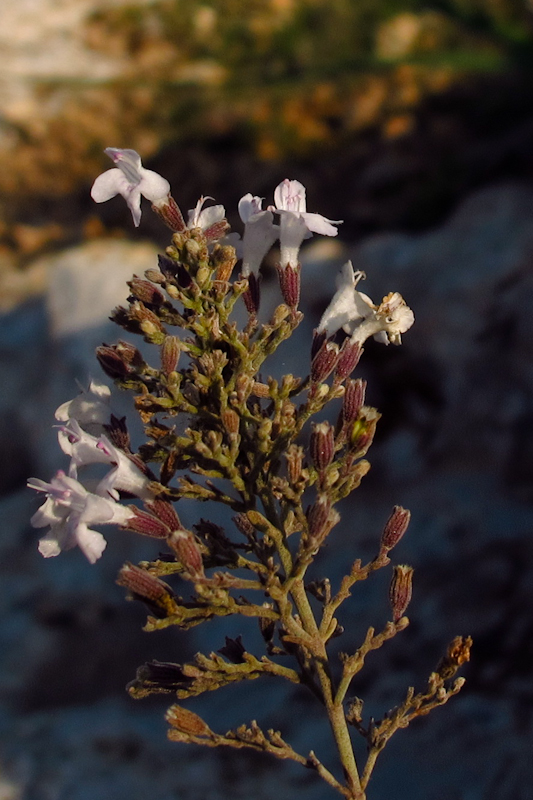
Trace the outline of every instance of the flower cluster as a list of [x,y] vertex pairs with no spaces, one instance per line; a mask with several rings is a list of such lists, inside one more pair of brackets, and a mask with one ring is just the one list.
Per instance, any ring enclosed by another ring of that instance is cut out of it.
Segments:
[[[255,721],[219,735],[194,713],[174,703],[167,713],[171,740],[209,746],[248,747],[305,765],[349,800],[363,800],[378,755],[394,733],[460,691],[462,679],[452,680],[469,655],[470,638],[456,637],[421,693],[409,688],[404,699],[380,719],[363,720],[362,700],[346,701],[348,691],[369,653],[407,628],[414,569],[403,563],[392,567],[389,591],[390,619],[379,633],[370,626],[362,643],[351,655],[331,650],[331,642],[344,633],[336,614],[356,586],[391,564],[391,556],[407,530],[411,513],[397,505],[377,538],[375,556],[366,564],[355,558],[335,592],[328,579],[308,575],[341,518],[339,503],[357,488],[370,467],[366,458],[380,414],[365,402],[366,382],[353,376],[368,337],[398,345],[415,318],[399,293],[389,293],[378,306],[356,288],[364,276],[348,263],[341,269],[336,291],[314,334],[307,377],[286,375],[280,380],[265,377],[265,361],[301,324],[299,247],[314,233],[335,237],[339,223],[306,210],[305,188],[298,181],[285,180],[274,190],[274,204],[263,208],[263,199],[248,193],[239,202],[243,237],[230,233],[223,205],[207,205],[203,196],[185,221],[165,179],[143,167],[136,151],[107,148],[116,166],[96,179],[91,195],[99,203],[121,193],[139,225],[141,195],[174,233],[156,267],[130,279],[128,304],[114,309],[112,319],[129,334],[141,336],[150,347],[141,350],[124,340],[97,348],[98,363],[119,388],[134,393],[135,408],[144,427],[145,441],[134,451],[125,421],[111,414],[109,388],[93,381],[88,389],[56,410],[59,444],[70,465],[48,483],[34,478],[27,484],[47,497],[31,521],[37,528],[50,528],[38,545],[45,558],[78,545],[91,563],[99,559],[107,542],[93,526],[112,524],[159,541],[154,561],[123,565],[117,581],[149,609],[146,631],[175,626],[185,630],[219,616],[241,615],[244,625],[256,620],[264,643],[263,654],[250,653],[241,635],[208,656],[198,654],[190,664],[152,661],[140,667],[128,690],[137,699],[154,692],[173,693],[181,700],[233,683],[268,675],[303,685],[318,697],[332,730],[342,768],[339,779],[314,754],[300,755],[276,731],[263,732]],[[266,254],[277,241],[279,245],[278,275],[283,299],[268,321],[260,321],[259,271]],[[201,501],[208,509],[221,504],[235,513],[231,526],[201,517],[186,531],[173,506],[184,499]],[[355,758],[351,730],[365,738],[366,760],[362,767]],[[241,330],[232,313],[241,300],[249,314]],[[174,578],[187,583],[181,595],[172,586]],[[144,353],[155,349],[158,357],[150,364]],[[96,480],[88,478],[96,469],[105,473]],[[240,259],[238,279],[231,278]]]

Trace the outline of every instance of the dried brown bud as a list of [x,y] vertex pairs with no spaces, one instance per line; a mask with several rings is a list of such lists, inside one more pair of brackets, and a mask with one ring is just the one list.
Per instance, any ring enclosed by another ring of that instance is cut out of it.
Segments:
[[155,538],[165,539],[169,534],[169,528],[159,519],[151,514],[144,511],[134,506],[129,507],[134,512],[134,516],[130,517],[123,526],[124,529],[132,531]]
[[105,344],[96,348],[96,356],[104,372],[110,377],[114,379],[119,379],[124,378],[133,371],[129,364],[117,353],[116,346],[109,346]]
[[411,515],[410,511],[400,506],[395,506],[391,514],[384,527],[381,538],[381,549],[387,552],[395,547],[404,535],[409,525]]
[[180,342],[179,337],[167,335],[162,343],[160,353],[162,369],[164,373],[168,375],[176,370],[178,364],[180,353]]
[[230,438],[235,436],[239,434],[240,419],[239,415],[232,409],[226,408],[221,414],[221,419],[225,429],[230,436]]
[[389,597],[393,615],[393,622],[398,622],[406,610],[411,600],[412,592],[413,568],[406,565],[399,565],[393,567],[393,575],[389,590]]
[[234,247],[217,244],[214,247],[212,254],[212,261],[216,268],[216,280],[221,281],[229,281],[234,267],[236,263],[237,259]]
[[208,736],[212,733],[209,727],[202,719],[202,718],[193,712],[174,703],[166,712],[166,720],[172,727],[183,733],[195,736]]
[[238,530],[249,539],[253,538],[255,534],[255,529],[251,522],[245,514],[237,514],[233,519]]
[[447,680],[454,676],[459,667],[470,660],[470,650],[472,646],[472,638],[469,636],[466,637],[458,636],[452,640],[447,649],[446,656],[440,662],[437,668],[437,673],[443,680]]
[[310,450],[313,463],[318,471],[323,471],[332,462],[334,455],[334,430],[332,425],[328,422],[324,422],[314,425],[310,439]]
[[366,388],[366,381],[360,378],[355,380],[350,380],[346,383],[342,409],[342,417],[345,422],[352,422],[356,420],[364,403]]
[[288,477],[290,485],[296,485],[299,481],[301,477],[304,454],[303,448],[293,443],[288,448],[285,454],[287,465]]
[[213,242],[218,240],[224,237],[230,228],[229,224],[225,218],[221,220],[216,222],[208,228],[204,230],[204,235],[207,242]]
[[193,533],[184,529],[179,529],[171,533],[167,538],[167,543],[174,552],[190,577],[194,581],[204,578],[204,571],[201,551],[198,543]]
[[126,417],[117,418],[114,414],[111,414],[109,424],[104,425],[104,428],[108,437],[115,446],[124,451],[130,453],[130,438],[127,427],[126,421]]
[[330,375],[334,368],[338,358],[339,347],[334,343],[326,341],[319,350],[313,360],[311,366],[311,380],[313,384],[320,383],[324,381]]
[[145,600],[160,606],[167,604],[173,593],[171,588],[163,581],[146,570],[127,562],[126,562],[118,573],[117,584],[126,588],[139,597]]
[[336,376],[342,380],[350,375],[357,365],[364,350],[358,342],[352,342],[348,337],[344,342],[340,352],[339,358],[336,367]]
[[130,318],[138,322],[142,331],[149,336],[155,333],[165,333],[165,330],[160,320],[157,315],[145,306],[143,302],[137,300],[130,304]]
[[161,305],[165,299],[161,291],[155,287],[153,283],[148,280],[141,279],[134,275],[131,281],[127,282],[131,290],[133,297],[145,303],[153,305]]
[[287,305],[292,309],[296,309],[298,305],[300,296],[300,283],[301,267],[299,263],[296,268],[289,264],[285,267],[278,265],[277,269],[282,295]]
[[225,636],[225,646],[219,649],[218,652],[228,658],[231,662],[236,664],[245,662],[243,655],[246,651],[246,650],[242,642],[242,636],[238,635],[236,639]]

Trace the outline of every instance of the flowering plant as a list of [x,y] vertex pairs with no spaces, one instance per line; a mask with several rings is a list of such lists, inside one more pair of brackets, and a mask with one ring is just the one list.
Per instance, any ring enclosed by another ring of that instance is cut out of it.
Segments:
[[[47,498],[31,520],[36,527],[50,527],[38,548],[46,558],[78,544],[91,563],[103,554],[105,538],[91,527],[109,523],[158,540],[152,561],[123,565],[117,581],[148,608],[147,632],[173,626],[186,630],[214,618],[235,615],[257,620],[264,643],[263,653],[250,653],[240,635],[209,656],[198,654],[190,664],[151,661],[140,667],[128,690],[137,699],[152,693],[174,693],[179,701],[244,680],[273,676],[306,687],[322,704],[337,747],[343,778],[334,775],[313,752],[300,755],[276,730],[263,731],[255,721],[226,732],[214,732],[202,718],[178,703],[166,712],[171,740],[213,747],[251,748],[306,765],[347,799],[363,800],[377,758],[394,732],[457,694],[464,682],[454,674],[469,657],[470,638],[456,637],[421,692],[409,687],[404,698],[380,720],[364,721],[362,700],[348,697],[352,681],[363,667],[367,655],[406,628],[414,569],[406,565],[393,565],[389,593],[392,619],[378,633],[371,626],[356,652],[334,656],[329,645],[342,632],[337,613],[355,586],[391,563],[390,554],[409,527],[410,512],[396,505],[385,525],[371,562],[355,559],[335,591],[327,578],[310,580],[308,576],[317,555],[341,518],[337,505],[357,487],[370,467],[366,459],[380,414],[365,403],[365,381],[352,377],[369,336],[398,345],[414,321],[413,314],[399,293],[388,294],[378,306],[356,288],[364,276],[347,263],[341,271],[337,291],[314,333],[308,377],[261,378],[266,360],[301,324],[299,245],[314,232],[335,236],[338,223],[306,211],[304,187],[297,181],[283,181],[274,192],[275,205],[262,209],[262,199],[247,193],[238,204],[244,227],[243,240],[230,245],[224,208],[199,202],[186,223],[165,179],[143,168],[134,150],[107,149],[118,167],[97,178],[92,193],[97,202],[122,193],[138,225],[141,193],[173,231],[172,242],[153,269],[131,279],[128,307],[116,307],[111,318],[130,334],[140,335],[159,355],[151,365],[135,345],[124,340],[97,348],[99,364],[119,388],[135,393],[135,406],[144,426],[145,442],[134,452],[125,420],[111,415],[109,390],[94,381],[82,395],[57,409],[60,448],[71,459],[68,474],[60,472],[48,483],[32,478],[28,484]],[[276,239],[280,241],[279,279],[283,299],[267,322],[260,320],[259,266]],[[229,507],[234,513],[232,530],[200,517],[191,531],[182,524],[175,508],[184,498]],[[85,466],[96,462],[110,469],[93,488],[81,482]],[[362,763],[355,760],[352,730],[365,739],[368,753]],[[247,322],[239,329],[232,314],[239,300],[245,303]],[[335,425],[324,418],[332,404],[339,405]],[[239,251],[242,257],[241,275],[232,281]],[[349,335],[341,342],[333,340],[341,327]]]

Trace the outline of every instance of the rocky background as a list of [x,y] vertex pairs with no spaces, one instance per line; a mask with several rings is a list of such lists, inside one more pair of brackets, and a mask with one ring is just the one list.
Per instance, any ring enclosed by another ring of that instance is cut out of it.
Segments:
[[[400,349],[368,346],[361,366],[371,402],[383,412],[369,476],[343,512],[343,521],[317,565],[317,574],[339,578],[353,556],[372,554],[383,523],[395,502],[411,508],[414,522],[396,557],[417,568],[410,629],[373,658],[354,691],[368,698],[368,713],[380,715],[398,700],[406,684],[421,685],[453,635],[471,633],[475,641],[467,685],[459,697],[391,742],[371,783],[371,800],[530,800],[533,796],[531,748],[533,717],[533,355],[529,290],[533,288],[533,10],[520,0],[241,0],[105,0],[3,0],[0,9],[0,455],[0,799],[5,800],[201,800],[293,798],[326,799],[330,792],[311,776],[264,758],[176,746],[165,741],[164,702],[129,700],[123,687],[144,659],[184,660],[197,650],[221,647],[224,634],[248,633],[233,622],[199,628],[191,634],[142,634],[143,609],[127,603],[114,580],[121,563],[150,555],[151,545],[117,533],[99,564],[91,568],[77,551],[46,562],[36,552],[36,532],[27,524],[36,502],[24,485],[29,474],[45,478],[62,463],[51,427],[54,409],[97,371],[93,347],[118,336],[107,319],[109,308],[126,297],[125,280],[150,266],[168,234],[148,211],[136,232],[121,198],[96,208],[87,197],[90,183],[108,164],[101,150],[108,145],[135,147],[149,167],[164,173],[185,210],[207,193],[225,204],[236,228],[235,202],[247,191],[269,197],[281,178],[298,178],[308,187],[309,208],[345,220],[339,241],[311,241],[305,255],[302,298],[307,317],[296,344],[281,350],[274,370],[302,372],[311,331],[331,295],[335,272],[347,256],[368,275],[365,289],[374,299],[398,289],[415,310],[416,322]],[[280,728],[298,750],[313,747],[327,759],[330,741],[311,701],[291,689],[258,683],[191,703],[218,729],[253,719]],[[382,625],[387,615],[386,586],[376,578],[345,607],[343,648],[356,647],[369,624]],[[273,272],[265,272],[266,305],[277,293]],[[183,508],[184,521],[194,521],[195,508]],[[127,413],[128,397],[116,402]]]

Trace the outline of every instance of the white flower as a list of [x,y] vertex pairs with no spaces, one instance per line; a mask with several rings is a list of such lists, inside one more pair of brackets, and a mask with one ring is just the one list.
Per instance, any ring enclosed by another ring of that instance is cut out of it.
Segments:
[[76,420],[70,419],[66,424],[60,427],[58,434],[58,440],[61,448],[71,459],[68,475],[72,478],[77,478],[79,468],[96,463],[110,464],[114,467],[102,480],[99,485],[102,491],[117,499],[120,491],[128,492],[143,499],[153,499],[153,493],[148,489],[150,480],[139,468],[127,454],[115,446],[104,436],[96,437],[84,431]]
[[94,425],[101,426],[109,421],[110,415],[109,403],[110,399],[111,391],[107,385],[91,380],[88,389],[82,388],[80,394],[71,400],[64,403],[58,407],[55,413],[55,418],[61,422],[66,422],[70,419],[77,420],[80,424],[85,426]]
[[132,214],[135,226],[139,225],[141,217],[141,194],[155,206],[169,202],[170,185],[167,180],[155,172],[142,167],[140,155],[135,151],[130,149],[106,148],[105,152],[114,162],[118,166],[101,174],[95,181],[91,190],[91,196],[96,203],[104,202],[119,194],[123,196]]
[[59,471],[49,484],[34,477],[28,481],[28,487],[47,494],[47,499],[32,517],[31,524],[37,528],[50,526],[50,530],[39,542],[39,551],[46,558],[56,556],[63,550],[68,550],[78,545],[90,562],[94,563],[101,555],[106,546],[106,541],[101,533],[90,529],[90,525],[113,524],[124,525],[135,513],[108,497],[89,492],[76,480]]
[[318,332],[326,330],[330,336],[341,328],[350,335],[352,341],[362,344],[371,336],[383,343],[401,344],[401,334],[408,330],[414,322],[414,315],[399,293],[391,293],[384,298],[380,306],[376,306],[366,294],[357,291],[356,286],[365,275],[360,271],[354,272],[352,264],[349,260],[342,268],[336,281],[337,291],[322,317],[318,327]]
[[216,224],[225,220],[225,209],[223,205],[215,205],[207,208],[203,208],[206,201],[214,198],[202,196],[198,201],[196,207],[188,211],[188,221],[187,226],[189,229],[200,228],[204,231]]
[[342,222],[330,220],[319,214],[306,212],[306,189],[299,181],[286,179],[277,186],[274,195],[275,205],[268,208],[280,214],[280,262],[282,267],[291,266],[296,269],[298,262],[298,255],[301,244],[313,232],[329,236],[336,236],[338,232],[336,226]]
[[239,214],[245,226],[242,245],[242,275],[247,276],[251,273],[257,274],[263,259],[270,248],[279,236],[280,232],[279,226],[273,223],[273,213],[269,210],[262,210],[262,199],[249,193],[239,200],[238,208]]

